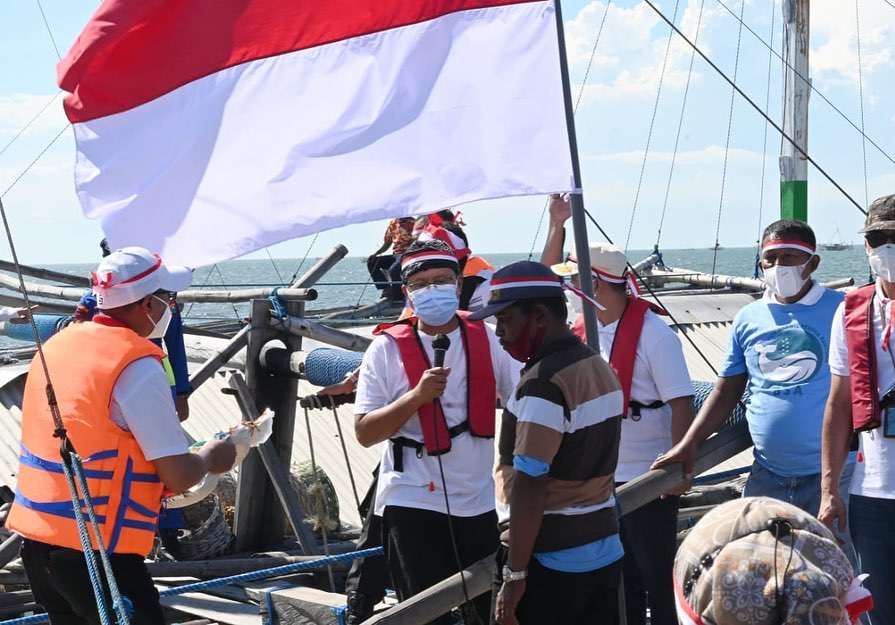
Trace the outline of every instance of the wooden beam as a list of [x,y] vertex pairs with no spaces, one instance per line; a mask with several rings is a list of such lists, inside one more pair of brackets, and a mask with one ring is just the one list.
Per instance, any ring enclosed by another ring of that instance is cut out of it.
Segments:
[[290,288],[307,288],[313,285],[334,266],[348,254],[348,248],[341,244],[337,244],[329,253],[323,257],[303,275],[292,284]]
[[[288,474],[291,464],[298,381],[291,378],[271,375],[260,367],[260,351],[269,340],[282,339],[291,350],[300,350],[300,337],[275,330],[271,323],[270,301],[264,300],[252,300],[250,330],[248,334],[246,365],[246,382],[258,411],[270,408],[276,415],[273,424],[273,433],[269,441],[283,470]],[[284,513],[260,453],[251,453],[244,459],[239,472],[234,520],[234,532],[236,536],[236,551],[257,551],[271,544],[281,542],[285,527]],[[303,310],[302,302],[286,302],[288,314],[300,317]]]
[[0,568],[5,566],[14,559],[18,557],[22,538],[20,534],[12,533],[0,546]]
[[[681,465],[675,464],[648,472],[622,485],[616,493],[620,508],[623,515],[633,511],[654,500],[681,482]],[[698,475],[714,467],[750,447],[752,443],[745,420],[720,432],[709,438],[700,446],[694,466],[694,475]]]
[[[320,552],[315,536],[310,528],[305,522],[305,515],[300,501],[291,487],[290,472],[284,468],[273,445],[269,440],[256,448],[261,458],[281,505],[297,539],[306,555],[313,555]],[[234,390],[244,418],[248,420],[254,420],[260,414],[252,398],[248,387],[241,373],[237,372],[231,372],[228,385]],[[279,417],[275,416],[274,421]]]
[[278,297],[283,300],[290,300],[311,301],[316,300],[318,294],[315,289],[307,288],[286,288],[264,287],[258,288],[223,290],[201,290],[197,289],[179,292],[177,296],[178,302],[187,303],[208,303],[243,302],[255,299],[261,299],[269,297],[276,290]]
[[[289,332],[294,336],[306,337],[345,349],[360,352],[366,351],[372,341],[370,338],[331,328],[321,323],[298,317],[290,316],[286,324]],[[272,319],[271,324],[276,327],[281,326],[281,320]]]
[[[19,264],[22,275],[45,280],[59,282],[88,289],[91,285],[90,279],[86,276],[77,275]],[[14,262],[4,260],[0,260],[0,270],[14,273],[18,273]]]
[[[374,616],[365,622],[365,625],[417,625],[428,622],[462,604],[465,599],[460,574],[457,573],[390,609]],[[475,563],[463,572],[470,600],[489,591],[492,583],[496,556],[492,554]]]
[[190,383],[194,391],[206,381],[211,378],[218,369],[226,363],[247,344],[249,334],[253,326],[246,326],[237,333],[221,351],[201,365],[190,377]]

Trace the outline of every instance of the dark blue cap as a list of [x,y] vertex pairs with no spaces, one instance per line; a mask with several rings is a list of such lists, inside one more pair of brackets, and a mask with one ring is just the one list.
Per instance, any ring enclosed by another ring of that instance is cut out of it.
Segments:
[[488,305],[468,317],[473,320],[479,320],[496,314],[520,300],[563,297],[564,293],[561,280],[546,266],[540,263],[532,261],[519,261],[506,266],[495,272],[490,281],[490,294]]

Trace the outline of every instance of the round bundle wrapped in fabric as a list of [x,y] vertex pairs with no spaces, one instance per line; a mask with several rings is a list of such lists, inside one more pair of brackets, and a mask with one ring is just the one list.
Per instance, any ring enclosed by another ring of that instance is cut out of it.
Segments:
[[[41,341],[44,342],[65,326],[71,315],[51,314],[39,314],[35,313],[33,316]],[[34,334],[30,323],[18,323],[14,324],[8,322],[3,324],[4,327],[3,332],[7,337],[17,340],[35,342]]]
[[795,506],[770,498],[757,497],[734,500],[718,506],[697,523],[680,546],[674,563],[674,583],[679,621],[686,625],[837,625],[853,622],[859,615],[872,607],[872,600],[868,591],[860,586],[863,576],[857,578],[845,555],[838,546],[832,533],[816,519]]
[[346,375],[359,367],[363,357],[363,353],[331,348],[318,348],[307,353],[304,362],[304,375],[310,383],[319,386],[330,386],[343,380]]

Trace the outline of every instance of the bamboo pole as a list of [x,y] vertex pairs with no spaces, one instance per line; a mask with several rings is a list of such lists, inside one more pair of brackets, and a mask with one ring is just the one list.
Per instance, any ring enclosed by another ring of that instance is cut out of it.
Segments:
[[[330,328],[324,324],[293,316],[289,316],[285,323],[289,332],[294,335],[309,338],[351,351],[364,352],[369,346],[373,339],[362,336]],[[272,319],[270,323],[272,327],[280,328],[283,322],[277,319]]]
[[251,330],[251,326],[246,326],[239,331],[219,353],[202,364],[190,377],[190,385],[194,391],[206,381],[211,378],[218,369],[225,364],[238,352],[246,346],[248,339],[248,335]]
[[318,261],[314,266],[292,284],[290,288],[308,288],[314,284],[334,266],[348,254],[348,248],[341,244],[338,244],[325,256]]
[[[19,264],[19,268],[23,275],[39,279],[54,281],[85,288],[90,288],[90,279],[85,276],[82,276]],[[0,260],[0,270],[18,273],[15,263],[4,260]]]

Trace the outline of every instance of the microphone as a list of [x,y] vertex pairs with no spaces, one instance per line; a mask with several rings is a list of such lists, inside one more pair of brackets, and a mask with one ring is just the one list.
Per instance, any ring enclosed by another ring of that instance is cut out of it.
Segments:
[[444,333],[436,335],[432,344],[434,352],[434,368],[440,368],[444,366],[444,361],[446,352],[450,346],[450,340]]

